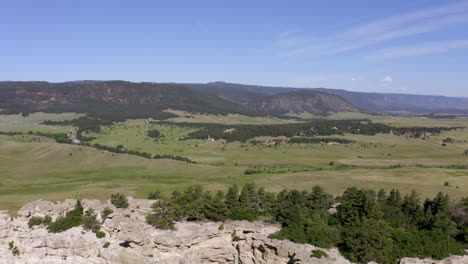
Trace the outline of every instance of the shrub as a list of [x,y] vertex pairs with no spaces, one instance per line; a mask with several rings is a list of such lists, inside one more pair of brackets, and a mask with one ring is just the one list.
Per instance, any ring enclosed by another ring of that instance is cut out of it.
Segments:
[[110,242],[106,242],[103,246],[103,248],[108,248],[110,246]]
[[329,164],[329,166],[334,166],[334,161],[330,161]]
[[96,237],[100,239],[105,237],[106,235],[104,232],[100,231],[96,233]]
[[121,193],[111,194],[111,202],[115,207],[120,208],[128,208],[128,206],[129,206],[127,197],[123,194]]
[[49,232],[58,233],[58,232],[62,232],[71,228],[74,227],[78,226],[82,224],[83,208],[80,200],[77,200],[76,204],[74,209],[66,213],[65,217],[60,217],[56,219],[56,221],[49,224],[48,227]]
[[328,254],[322,250],[316,249],[318,250],[312,250],[310,258],[311,257],[316,258],[320,258],[324,257],[327,258],[328,256]]
[[163,199],[163,196],[161,192],[156,190],[157,191],[153,191],[149,193],[148,198],[149,199],[154,200]]
[[246,169],[248,170],[245,170],[244,174],[246,175],[250,175],[262,173],[262,171],[260,170],[250,169]]
[[20,254],[20,253],[19,249],[15,246],[13,241],[9,242],[9,248],[11,251],[14,257],[15,256],[19,256]]
[[90,230],[95,233],[97,233],[100,229],[101,227],[99,222],[97,219],[97,215],[95,214],[93,209],[88,209],[90,210],[86,211],[82,221],[83,227],[86,230]]
[[113,211],[113,210],[108,207],[106,207],[106,209],[105,207],[101,213],[102,222],[104,222],[107,217],[114,212]]
[[34,216],[30,218],[28,224],[29,228],[32,228],[34,226],[43,224],[47,226],[52,222],[52,220],[50,216],[42,217]]
[[237,242],[241,240],[241,238],[239,236],[235,235],[232,236],[232,241],[235,242]]

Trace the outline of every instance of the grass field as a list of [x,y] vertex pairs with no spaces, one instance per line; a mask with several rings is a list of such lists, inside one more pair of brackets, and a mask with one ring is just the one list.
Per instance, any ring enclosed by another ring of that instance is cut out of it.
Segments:
[[[138,197],[144,197],[152,190],[157,189],[167,193],[191,184],[201,184],[210,189],[224,189],[232,183],[242,184],[253,181],[269,190],[278,191],[284,188],[306,189],[318,184],[331,193],[337,195],[350,186],[370,188],[375,190],[397,188],[406,193],[415,188],[423,197],[432,196],[441,191],[449,193],[453,199],[468,195],[468,170],[460,166],[468,165],[468,155],[463,154],[468,147],[468,134],[466,129],[450,131],[423,140],[385,134],[376,136],[348,135],[342,137],[357,141],[349,145],[308,145],[288,144],[276,146],[253,145],[239,142],[227,143],[223,141],[208,142],[201,140],[180,140],[193,130],[169,125],[145,125],[144,120],[130,120],[101,129],[101,133],[91,133],[96,139],[92,142],[110,146],[123,145],[126,149],[150,152],[154,154],[171,154],[187,157],[199,163],[193,164],[171,160],[151,160],[129,155],[111,153],[84,146],[59,144],[45,138],[32,140],[33,136],[0,136],[0,209],[15,210],[28,201],[39,199],[59,200],[73,197],[107,199],[111,193],[119,191]],[[0,131],[20,131],[39,130],[68,131],[70,127],[44,126],[39,123],[45,119],[63,120],[76,117],[75,114],[52,115],[39,113],[30,117],[12,116],[0,116]],[[374,121],[404,126],[465,126],[467,119],[434,120],[425,118],[377,116]],[[149,129],[158,129],[165,137],[161,140],[155,141],[146,135]],[[263,173],[247,175],[243,172],[248,168],[259,170]],[[456,142],[441,146],[442,140],[448,137],[454,138]],[[443,186],[446,181],[451,186]],[[232,119],[228,116],[220,118]],[[330,160],[335,164],[330,166]],[[249,120],[244,123],[254,122]]]
[[19,115],[0,115],[0,131],[8,132],[11,131],[52,131],[59,132],[68,131],[71,127],[64,126],[60,127],[56,126],[49,126],[41,124],[44,120],[60,121],[73,119],[82,116],[81,114],[72,113],[54,114],[44,113],[40,112],[38,113],[34,113],[26,117]]
[[206,123],[211,123],[234,124],[278,124],[296,122],[298,121],[276,118],[278,117],[251,117],[237,114],[221,115],[196,114],[178,110],[167,110],[165,111],[176,115],[179,117],[171,118],[167,121],[176,122],[183,122]]

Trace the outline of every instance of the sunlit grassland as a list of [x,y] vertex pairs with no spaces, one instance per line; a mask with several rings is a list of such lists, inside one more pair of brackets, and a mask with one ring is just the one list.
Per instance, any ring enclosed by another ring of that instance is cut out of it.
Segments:
[[306,112],[302,112],[300,113],[290,113],[286,114],[286,116],[298,118],[307,120],[308,119],[323,119],[336,120],[357,119],[370,119],[374,120],[385,119],[386,117],[387,116],[381,115],[375,115],[363,113],[355,112],[344,112],[328,113],[330,114],[324,116],[320,115],[316,115],[311,113]]
[[[164,125],[144,125],[144,121],[129,121],[103,128],[101,133],[90,134],[97,139],[91,142],[104,145],[113,146],[122,145],[128,149],[149,152],[155,154],[169,154],[185,156],[196,161],[216,165],[232,165],[236,163],[240,165],[267,165],[282,164],[298,166],[321,166],[328,164],[330,160],[338,161],[343,164],[366,165],[380,165],[384,166],[400,164],[405,165],[438,165],[461,164],[467,161],[467,156],[462,154],[466,145],[464,141],[467,136],[466,130],[449,131],[437,136],[431,137],[425,140],[385,134],[379,134],[374,136],[356,135],[346,135],[340,137],[355,140],[355,144],[330,146],[326,144],[309,145],[301,144],[289,144],[274,146],[255,145],[237,142],[227,143],[223,140],[218,140],[214,142],[209,142],[201,140],[181,140],[194,130],[178,126]],[[448,135],[457,136],[461,141],[445,147],[441,145],[442,141]],[[155,140],[147,136],[147,130],[157,129],[165,136],[159,140]],[[265,141],[268,138],[256,138]]]
[[[193,164],[171,160],[151,160],[131,155],[117,154],[77,145],[59,144],[42,137],[40,142],[31,140],[34,136],[0,136],[0,209],[17,209],[26,202],[37,199],[59,200],[73,197],[106,199],[113,193],[119,191],[138,197],[144,197],[152,190],[159,190],[166,194],[192,184],[201,184],[212,190],[223,189],[230,185],[254,182],[270,191],[278,191],[284,188],[308,189],[315,185],[320,185],[337,196],[349,186],[376,189],[398,188],[405,194],[415,188],[423,197],[432,196],[442,190],[457,199],[468,194],[468,170],[446,167],[452,165],[468,165],[468,155],[463,154],[468,147],[468,129],[443,132],[440,136],[430,136],[424,140],[383,134],[373,136],[355,135],[333,136],[355,140],[356,143],[344,145],[326,145],[287,144],[275,146],[253,145],[249,143],[217,141],[209,142],[202,140],[181,140],[194,130],[173,125],[145,124],[144,120],[129,120],[102,128],[102,132],[87,134],[97,138],[91,142],[109,146],[123,145],[126,149],[149,152],[155,154],[171,154],[187,157],[199,163]],[[69,127],[39,125],[44,119],[61,120],[76,118],[75,114],[54,115],[38,113],[29,117],[13,116],[0,116],[0,131],[68,131]],[[467,120],[463,118],[445,120],[421,118],[379,116],[373,121],[389,123],[400,126],[467,126]],[[156,141],[146,135],[149,129],[157,129],[165,136]],[[245,175],[244,170],[255,168],[263,173]],[[442,146],[442,140],[451,136],[457,141]],[[446,181],[451,186],[443,186]],[[257,140],[269,139],[265,137]]]
[[0,131],[6,132],[13,131],[49,131],[60,132],[67,131],[72,127],[64,126],[51,126],[43,125],[42,123],[44,120],[61,121],[77,118],[84,115],[73,113],[68,113],[56,114],[44,113],[41,112],[37,113],[33,113],[28,116],[24,117],[19,114],[17,115],[0,115]]
[[203,123],[211,123],[234,124],[281,124],[285,123],[298,122],[294,120],[282,119],[276,117],[261,117],[263,116],[256,117],[252,117],[243,115],[235,114],[224,115],[202,114],[191,113],[183,111],[177,110],[165,110],[178,116],[173,118],[168,119],[168,121],[175,122],[180,122]]
[[0,199],[0,208],[5,209],[17,208],[28,201],[36,199],[63,199],[73,197],[83,197],[105,199],[113,192],[122,190],[129,194],[145,196],[150,190],[159,189],[166,192],[192,184],[209,184],[223,181],[230,176],[243,174],[240,168],[229,168],[212,166],[200,164],[195,165],[171,160],[151,160],[129,155],[115,154],[86,147],[73,145],[41,142],[22,142],[13,137],[0,136]]

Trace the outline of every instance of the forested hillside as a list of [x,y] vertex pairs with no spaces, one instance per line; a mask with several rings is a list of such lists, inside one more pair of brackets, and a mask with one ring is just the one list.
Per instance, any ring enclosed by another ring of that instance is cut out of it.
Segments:
[[237,104],[220,98],[214,95],[198,91],[178,85],[170,84],[142,83],[134,83],[122,81],[82,81],[78,82],[55,83],[41,82],[0,82],[0,108],[6,109],[5,113],[21,113],[25,114],[38,111],[58,113],[59,112],[72,112],[85,113],[108,120],[121,120],[127,118],[161,118],[173,116],[162,111],[169,108],[195,112],[218,114],[234,113],[252,115],[256,113]]

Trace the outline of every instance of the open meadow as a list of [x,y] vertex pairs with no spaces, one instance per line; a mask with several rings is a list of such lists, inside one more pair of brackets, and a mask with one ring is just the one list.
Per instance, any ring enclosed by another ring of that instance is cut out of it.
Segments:
[[[28,201],[38,199],[59,200],[72,197],[106,199],[113,193],[118,191],[138,197],[146,197],[150,191],[159,190],[166,194],[192,184],[200,184],[211,190],[226,189],[229,185],[253,182],[272,191],[279,191],[285,188],[308,189],[315,185],[321,185],[330,193],[338,195],[351,186],[376,190],[398,188],[405,194],[414,189],[424,197],[434,196],[438,191],[447,192],[454,200],[467,195],[468,191],[468,136],[468,129],[445,130],[441,134],[420,138],[386,134],[366,135],[348,134],[328,137],[352,140],[351,144],[289,144],[286,137],[257,137],[245,142],[223,140],[183,139],[199,128],[187,127],[169,123],[147,122],[143,120],[129,120],[104,127],[98,132],[88,132],[86,136],[94,138],[88,146],[56,143],[53,139],[27,134],[28,131],[50,131],[66,133],[72,126],[47,126],[40,123],[45,120],[61,121],[78,117],[74,114],[62,114],[58,115],[37,113],[27,117],[0,115],[0,132],[23,131],[22,135],[0,135],[0,209],[15,210]],[[376,116],[372,121],[403,127],[412,126],[448,126],[465,127],[468,123],[465,117],[453,119],[433,119],[422,117],[402,117]],[[149,159],[133,155],[114,153],[93,148],[93,144],[114,147],[120,146],[125,149],[162,155],[166,154],[186,157],[196,162],[195,164],[169,159]],[[238,118],[236,122],[232,116],[220,116],[222,124],[254,124],[268,119],[270,123],[288,124],[294,121],[274,118]],[[272,139],[286,140],[281,144],[266,145],[252,142],[267,142]],[[162,136],[156,139],[148,136],[150,130],[157,130]],[[443,140],[450,139],[443,147]],[[201,122],[195,118],[188,121]]]

